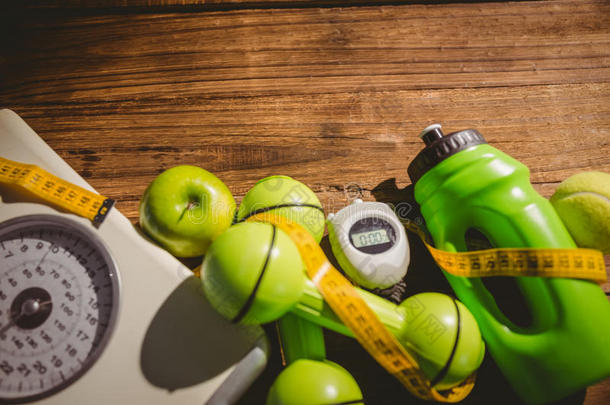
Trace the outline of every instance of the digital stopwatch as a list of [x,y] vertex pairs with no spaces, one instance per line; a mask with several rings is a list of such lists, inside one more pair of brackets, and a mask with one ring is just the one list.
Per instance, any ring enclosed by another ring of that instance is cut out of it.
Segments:
[[406,274],[410,259],[410,250],[405,230],[399,219],[388,205],[380,202],[364,202],[357,198],[353,203],[334,214],[329,214],[327,222],[332,250],[339,264],[348,277],[361,286],[371,289],[376,288],[386,288],[400,281]]
[[114,261],[97,235],[78,223],[59,216],[43,215],[31,215],[13,219],[0,224],[0,251],[2,267],[0,280],[0,400],[28,400],[44,397],[72,383],[90,367],[102,351],[111,333],[116,317],[119,293],[119,282]]

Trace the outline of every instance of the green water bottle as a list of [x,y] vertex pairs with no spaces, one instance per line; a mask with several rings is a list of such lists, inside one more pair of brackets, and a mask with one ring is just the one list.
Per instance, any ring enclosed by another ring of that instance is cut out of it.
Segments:
[[[496,278],[495,282],[517,285],[512,305],[522,297],[523,310],[528,312],[528,322],[516,321],[509,308],[499,306],[490,284],[479,278],[458,277],[445,272],[446,277],[459,298],[473,314],[478,323],[490,353],[516,393],[527,403],[540,404],[560,399],[610,375],[610,303],[601,288],[593,282],[575,279],[530,277]],[[488,144],[478,131],[470,129],[444,135],[436,123],[425,129],[420,136],[426,145],[409,166],[408,173],[414,185],[414,193],[436,247],[448,251],[465,251],[475,249],[473,241],[477,239],[495,247],[574,248],[575,244],[549,202],[537,193],[530,184],[528,167]]]

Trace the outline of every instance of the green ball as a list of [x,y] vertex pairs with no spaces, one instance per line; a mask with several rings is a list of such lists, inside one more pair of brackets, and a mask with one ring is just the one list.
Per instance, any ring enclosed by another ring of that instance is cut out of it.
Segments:
[[203,261],[201,271],[203,290],[210,304],[221,314],[228,319],[245,324],[260,324],[276,320],[288,311],[299,299],[303,291],[306,279],[305,268],[297,248],[289,237],[280,229],[270,224],[254,222],[245,222],[233,226],[213,241]]
[[347,403],[355,405],[364,405],[363,396],[357,383],[348,371],[335,363],[328,361],[317,361],[306,359],[299,359],[282,371],[271,387],[267,398],[266,405],[330,405]]
[[555,209],[578,246],[600,250],[605,254],[610,253],[610,174],[601,172],[584,172],[572,176],[562,182],[553,195],[550,200]]
[[[312,190],[304,184],[288,176],[271,176],[259,180],[244,196],[237,212],[237,221],[240,221],[256,212],[264,211],[283,216],[301,225],[311,233],[319,244],[324,232],[325,218],[320,201]],[[299,206],[306,203],[306,206]]]
[[[414,354],[423,372],[431,381],[438,380],[434,388],[440,390],[448,389],[458,384],[479,368],[485,353],[485,347],[477,324],[472,314],[462,303],[444,294],[436,293],[420,293],[408,298],[400,304],[399,310],[404,311],[405,323],[399,334],[402,342],[410,353]],[[444,377],[438,378],[440,372],[449,364]]]

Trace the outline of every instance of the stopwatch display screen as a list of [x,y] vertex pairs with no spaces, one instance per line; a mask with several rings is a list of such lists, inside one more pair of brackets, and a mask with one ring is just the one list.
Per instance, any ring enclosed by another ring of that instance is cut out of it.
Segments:
[[354,233],[351,237],[354,245],[357,249],[358,248],[377,245],[390,242],[386,229],[381,228],[377,229],[358,233]]
[[59,216],[35,215],[13,219],[0,224],[0,401],[23,402],[42,398],[68,386],[82,375],[95,361],[105,346],[115,321],[118,303],[118,278],[113,260],[95,233],[75,222]]
[[354,223],[349,230],[350,243],[357,249],[365,253],[374,254],[383,253],[392,247],[396,242],[396,232],[390,223],[383,219],[378,217],[366,217]]

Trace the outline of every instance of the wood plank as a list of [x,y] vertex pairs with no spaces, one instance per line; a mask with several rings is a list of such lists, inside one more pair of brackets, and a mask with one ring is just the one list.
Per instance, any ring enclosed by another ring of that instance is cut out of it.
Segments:
[[349,2],[338,0],[317,1],[315,0],[294,0],[290,1],[282,0],[58,0],[54,1],[44,0],[26,0],[22,6],[32,9],[98,9],[121,8],[189,8],[206,9],[221,6],[255,7],[276,6],[318,5],[323,5],[334,4],[339,6],[346,3],[366,3],[363,1],[357,0]]
[[322,197],[328,210],[336,210],[348,201],[344,191],[349,185],[356,185],[365,198],[370,198],[372,189],[388,178],[397,178],[400,188],[409,183],[405,168],[423,145],[416,135],[434,117],[449,130],[478,127],[491,144],[514,156],[530,167],[533,183],[544,196],[550,196],[558,182],[573,173],[586,170],[610,171],[609,132],[605,126],[610,115],[610,83],[587,85],[535,86],[520,88],[487,88],[463,90],[438,90],[318,95],[269,96],[263,98],[183,99],[177,104],[159,100],[142,100],[135,105],[129,102],[107,104],[23,105],[17,109],[60,155],[102,192],[119,200],[121,210],[134,220],[137,215],[137,201],[144,188],[160,171],[180,163],[201,165],[218,174],[240,198],[257,179],[280,171],[307,181]]
[[1,73],[5,78],[5,94],[14,102],[27,99],[27,103],[155,98],[200,97],[261,96],[287,94],[330,94],[338,92],[354,92],[444,88],[487,87],[608,82],[610,78],[608,63],[609,38],[603,27],[610,26],[610,6],[607,2],[559,3],[536,3],[508,4],[386,7],[370,8],[242,11],[199,14],[124,15],[58,18],[50,22],[43,15],[22,25],[15,20],[14,42],[7,44],[10,55]]
[[[47,10],[58,9],[100,9],[104,10],[125,8],[142,10],[151,8],[158,9],[201,10],[219,9],[283,7],[283,8],[332,6],[343,7],[357,5],[371,5],[398,4],[402,3],[407,4],[419,3],[434,4],[456,2],[456,0],[419,0],[415,1],[401,0],[377,1],[373,2],[364,0],[286,0],[56,0],[52,1],[46,0],[25,0],[19,6],[31,9],[43,9]],[[480,2],[480,0],[462,0],[458,2]]]
[[[24,5],[28,8],[55,9],[78,8],[98,8],[102,9],[126,7],[132,8],[137,7],[203,7],[212,5],[231,5],[260,6],[268,4],[287,4],[286,0],[258,0],[254,1],[250,0],[58,0],[54,1],[42,0],[26,0]],[[292,0],[293,4],[306,3],[322,3],[309,0]],[[341,1],[333,1],[337,4]]]

